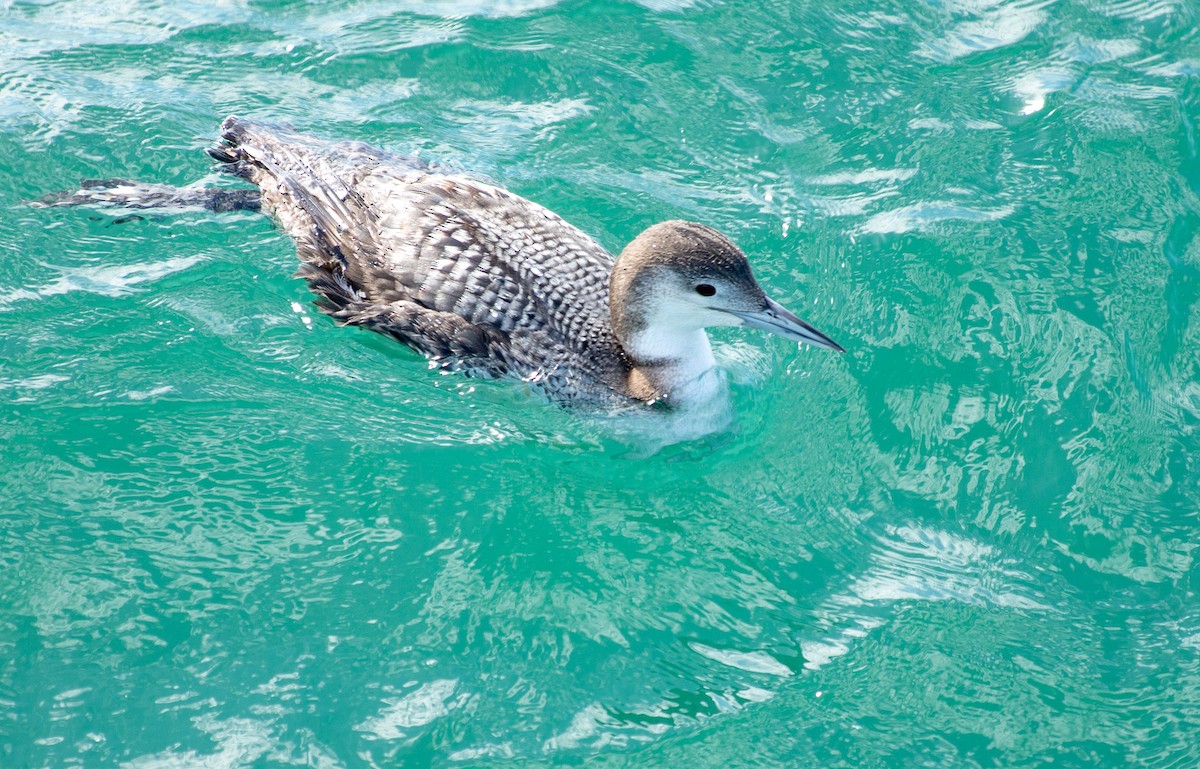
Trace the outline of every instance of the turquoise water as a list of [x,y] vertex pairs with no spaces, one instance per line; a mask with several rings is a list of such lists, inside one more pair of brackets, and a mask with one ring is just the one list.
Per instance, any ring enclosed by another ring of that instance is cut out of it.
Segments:
[[[213,3],[48,0],[0,4],[0,680],[0,764],[4,769],[485,766],[772,767],[1193,767],[1200,764],[1200,319],[1200,5],[1177,0],[720,3],[453,2]],[[849,348],[842,357],[739,329],[713,334],[732,385],[728,403],[706,419],[586,416],[550,406],[513,384],[441,375],[387,339],[337,326],[313,310],[289,243],[264,216],[30,209],[24,201],[98,177],[218,183],[202,150],[228,113],[286,122],[322,136],[358,139],[472,170],[556,210],[615,250],[652,221],[683,216],[721,228],[744,247],[773,295]]]

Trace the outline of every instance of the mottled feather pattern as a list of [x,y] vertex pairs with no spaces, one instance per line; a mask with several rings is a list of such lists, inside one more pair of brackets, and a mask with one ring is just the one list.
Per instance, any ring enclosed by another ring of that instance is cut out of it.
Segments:
[[592,239],[543,207],[490,185],[466,177],[436,173],[413,159],[381,152],[360,143],[322,141],[231,117],[222,125],[222,139],[209,153],[261,189],[263,205],[295,240],[303,266],[300,273],[319,296],[322,309],[340,321],[386,334],[454,369],[485,376],[514,375],[528,381],[554,399],[627,402],[620,392],[631,367],[612,332],[608,309],[608,279],[614,258]]

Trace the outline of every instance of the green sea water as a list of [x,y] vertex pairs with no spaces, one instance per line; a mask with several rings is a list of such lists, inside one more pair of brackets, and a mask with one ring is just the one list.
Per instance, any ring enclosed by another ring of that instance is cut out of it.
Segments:
[[[1200,7],[1195,0],[569,1],[387,2],[0,1],[0,768],[236,769],[266,767],[1200,767],[1200,150]],[[843,356],[739,329],[713,333],[731,393],[711,414],[594,416],[551,406],[519,385],[439,374],[402,346],[320,316],[295,271],[294,246],[263,216],[31,208],[26,201],[93,177],[224,184],[202,152],[228,113],[285,123],[325,137],[360,140],[469,170],[556,210],[614,251],[655,220],[686,217],[722,229],[746,250],[769,293],[847,347]]]

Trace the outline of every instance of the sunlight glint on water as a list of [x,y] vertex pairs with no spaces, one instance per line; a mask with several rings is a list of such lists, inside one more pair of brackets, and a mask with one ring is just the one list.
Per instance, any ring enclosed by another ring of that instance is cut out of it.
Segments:
[[[6,258],[0,259],[0,762],[3,767],[369,767],[427,765],[1184,767],[1199,764],[1200,636],[1195,557],[1200,492],[1200,199],[1200,11],[1195,2],[695,3],[219,3],[50,2],[0,9],[0,160]],[[769,293],[848,347],[843,357],[732,329],[713,334],[730,397],[707,412],[594,415],[547,406],[520,384],[444,376],[389,340],[337,326],[317,312],[295,272],[295,250],[264,216],[34,209],[26,202],[92,177],[222,185],[202,151],[229,113],[408,152],[480,175],[552,208],[615,251],[652,221],[689,217],[723,230],[746,250]]]

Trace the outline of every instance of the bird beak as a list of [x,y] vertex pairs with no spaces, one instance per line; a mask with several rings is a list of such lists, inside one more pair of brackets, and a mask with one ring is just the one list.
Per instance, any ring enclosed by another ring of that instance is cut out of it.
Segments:
[[766,298],[766,309],[753,312],[729,311],[734,315],[742,319],[745,325],[780,335],[786,338],[808,343],[812,345],[845,353],[843,348],[827,336],[793,314],[771,299]]

